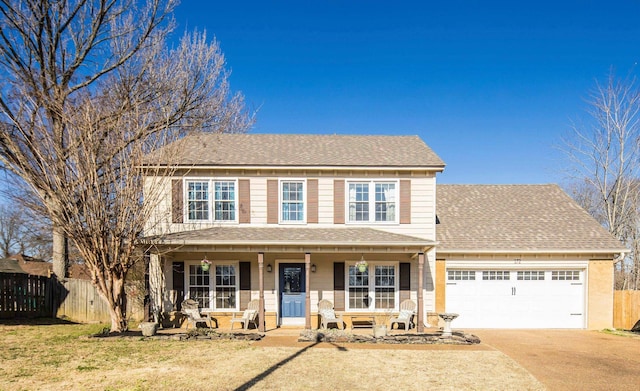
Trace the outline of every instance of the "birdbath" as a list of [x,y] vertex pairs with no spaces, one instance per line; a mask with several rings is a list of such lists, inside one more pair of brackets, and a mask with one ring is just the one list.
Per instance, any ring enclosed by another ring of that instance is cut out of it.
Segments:
[[438,313],[439,317],[445,321],[445,325],[443,330],[442,337],[449,338],[451,338],[452,334],[451,326],[451,322],[459,316],[457,313]]

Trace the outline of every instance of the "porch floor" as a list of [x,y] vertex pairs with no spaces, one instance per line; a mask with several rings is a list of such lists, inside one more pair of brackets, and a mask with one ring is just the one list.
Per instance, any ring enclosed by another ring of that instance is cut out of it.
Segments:
[[[265,331],[265,336],[272,336],[276,337],[281,336],[299,336],[304,329],[304,327],[284,326],[285,327],[272,328]],[[234,332],[237,333],[261,333],[256,329],[254,328],[247,330],[237,327],[233,329],[227,328],[214,328],[215,332],[224,333]],[[163,334],[168,335],[185,333],[194,328],[159,328],[157,334]],[[372,328],[368,328],[358,327],[351,330],[348,326],[345,331],[355,335],[370,335],[374,332]],[[413,328],[407,331],[402,328],[398,329],[394,327],[393,331],[388,329],[387,334],[390,335],[417,334],[417,328]],[[428,334],[440,332],[441,328],[431,327],[429,328],[425,327],[423,334]],[[336,330],[334,327],[329,330]],[[313,331],[318,329],[312,328]]]

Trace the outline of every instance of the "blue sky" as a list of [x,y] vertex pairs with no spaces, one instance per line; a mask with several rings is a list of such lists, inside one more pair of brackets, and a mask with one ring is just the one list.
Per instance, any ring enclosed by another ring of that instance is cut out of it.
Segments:
[[177,31],[204,29],[219,40],[231,71],[232,88],[243,92],[249,105],[258,110],[254,133],[380,134],[419,135],[448,164],[438,183],[563,183],[566,160],[556,148],[574,121],[585,115],[587,93],[614,68],[619,75],[626,76],[640,59],[640,1],[543,1],[529,2],[461,1],[252,1],[220,2],[184,0],[176,11]]

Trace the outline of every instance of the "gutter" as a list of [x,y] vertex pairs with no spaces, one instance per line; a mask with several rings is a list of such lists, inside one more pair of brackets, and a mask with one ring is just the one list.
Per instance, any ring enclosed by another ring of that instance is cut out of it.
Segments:
[[[435,171],[440,172],[444,171],[445,165],[421,166],[332,166],[310,165],[297,165],[293,166],[287,165],[245,165],[200,165],[196,164],[184,165],[172,165],[170,169],[181,169],[192,170],[196,169],[217,170],[225,169],[230,170],[319,170],[348,171],[366,170],[385,171]],[[141,168],[161,168],[170,167],[167,164],[143,164]]]
[[427,247],[425,247],[425,242],[337,242],[328,243],[325,241],[242,241],[235,240],[231,241],[217,241],[209,239],[204,239],[200,240],[161,240],[153,244],[159,245],[235,245],[246,246],[305,246],[328,247],[408,247],[430,248],[438,244],[438,242],[427,242]]
[[565,254],[569,253],[574,254],[590,254],[599,253],[608,254],[613,253],[620,254],[615,258],[623,257],[629,251],[625,249],[622,252],[620,248],[614,249],[593,249],[589,250],[567,249],[562,250],[554,249],[555,250],[545,249],[532,250],[500,249],[491,250],[485,249],[477,249],[455,250],[439,249],[439,253],[452,254],[538,254],[542,253],[547,254]]

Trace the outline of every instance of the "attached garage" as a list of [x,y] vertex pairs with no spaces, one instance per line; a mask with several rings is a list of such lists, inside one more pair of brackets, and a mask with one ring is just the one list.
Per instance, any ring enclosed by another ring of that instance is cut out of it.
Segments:
[[585,327],[585,271],[578,269],[545,270],[529,269],[489,269],[475,270],[450,268],[446,274],[446,311],[460,314],[455,323],[455,327],[468,328],[572,328],[581,329]]
[[526,328],[599,329],[613,326],[613,265],[627,250],[581,207],[556,185],[437,185],[437,247],[435,287],[435,313],[450,312],[460,314],[452,323],[453,329],[486,328]]

